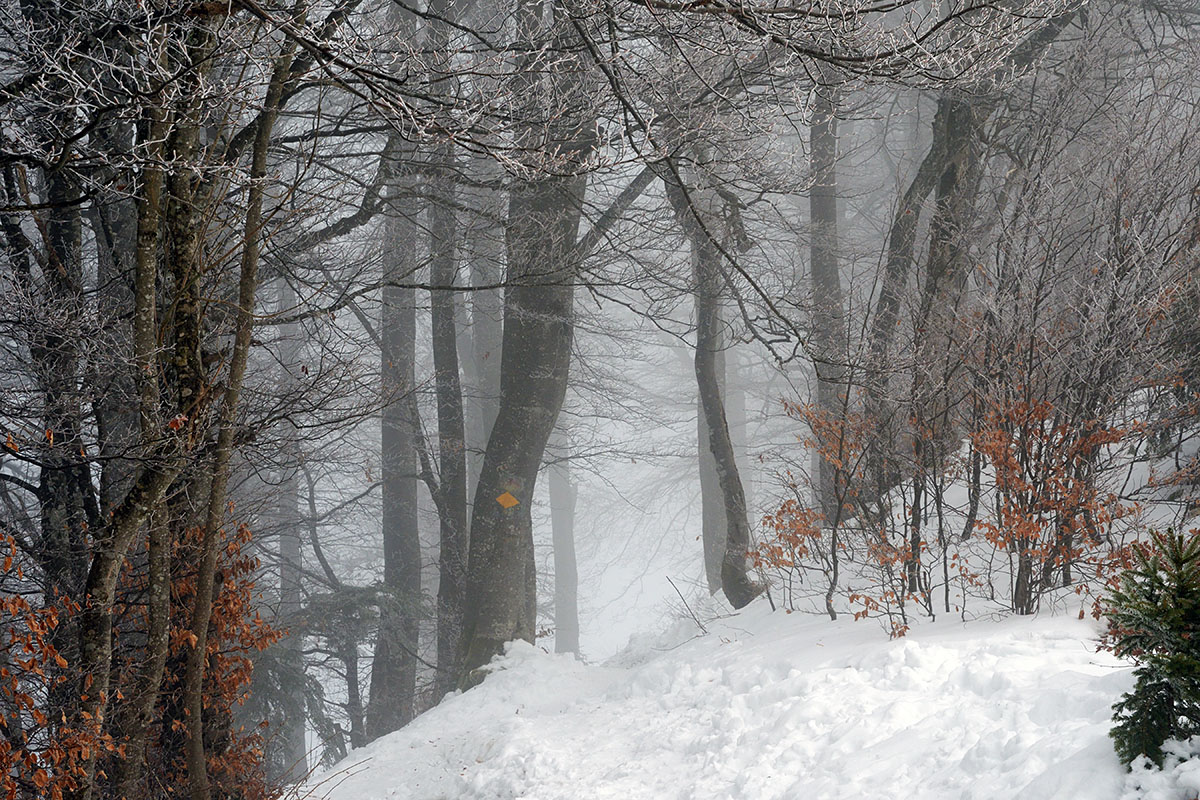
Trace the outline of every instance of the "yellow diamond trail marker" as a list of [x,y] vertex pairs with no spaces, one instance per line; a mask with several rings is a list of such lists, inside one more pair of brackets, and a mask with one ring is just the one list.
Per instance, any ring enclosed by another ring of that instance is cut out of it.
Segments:
[[504,509],[509,509],[519,504],[519,500],[514,496],[510,492],[506,491],[495,499]]

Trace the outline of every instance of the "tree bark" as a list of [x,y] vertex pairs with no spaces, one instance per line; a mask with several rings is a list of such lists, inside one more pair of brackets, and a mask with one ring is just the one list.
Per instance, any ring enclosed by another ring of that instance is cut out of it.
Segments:
[[[712,432],[706,416],[703,401],[698,391],[697,396],[697,439],[701,501],[702,541],[706,579],[710,596],[722,590],[721,574],[726,544],[726,515],[724,497],[710,443]],[[720,389],[724,391],[726,384],[725,351],[719,348],[714,357],[714,369]],[[717,348],[723,345],[718,308]]]
[[[580,654],[580,631],[578,609],[578,580],[574,528],[578,487],[571,481],[570,464],[564,447],[553,448],[556,459],[548,467],[548,484],[550,500],[555,582],[554,589],[555,652]],[[566,438],[559,436],[559,444]]]
[[[518,7],[517,37],[522,49],[512,87],[530,121],[522,135],[528,150],[552,155],[552,169],[540,169],[537,179],[515,179],[510,193],[506,232],[508,274],[505,294],[499,410],[489,438],[473,505],[461,685],[464,689],[482,680],[482,667],[512,639],[535,640],[536,578],[530,513],[533,493],[548,438],[555,426],[567,387],[574,322],[574,286],[579,266],[576,244],[587,177],[575,174],[595,146],[594,111],[581,84],[587,74],[579,53],[582,44],[563,6],[553,8],[559,32],[553,38],[541,32],[546,19],[541,3],[527,2]],[[553,65],[538,63],[551,51],[556,54]]]
[[715,237],[719,233],[708,224],[717,218],[717,209],[707,207],[717,201],[712,192],[688,190],[677,173],[669,170],[663,173],[668,199],[691,247],[694,273],[697,338],[694,365],[701,405],[708,430],[708,443],[724,503],[725,521],[725,543],[721,563],[721,588],[734,609],[747,606],[763,589],[749,578],[746,564],[751,538],[745,496],[730,432],[716,362],[722,349],[722,327],[720,309],[724,276],[721,267],[722,254]]
[[[533,492],[549,435],[553,429],[566,392],[573,332],[575,263],[571,257],[580,219],[580,209],[586,178],[548,177],[515,186],[510,201],[508,235],[509,285],[505,292],[500,407],[485,454],[475,499],[471,530],[462,684],[466,688],[482,678],[476,671],[502,650],[504,643],[517,638],[532,642],[535,635],[535,587],[531,511]],[[497,499],[507,494],[518,502],[508,508]]]
[[745,498],[727,421],[716,368],[716,355],[720,347],[720,317],[719,304],[721,275],[716,251],[701,244],[696,253],[697,287],[696,298],[697,320],[697,344],[695,358],[695,369],[702,405],[709,430],[708,444],[713,456],[717,476],[725,502],[726,522],[726,539],[721,568],[721,584],[724,594],[734,608],[741,608],[750,603],[762,589],[748,578],[746,560],[750,545],[750,535]]
[[[285,629],[297,625],[303,605],[303,578],[304,568],[302,552],[303,522],[301,515],[299,473],[304,456],[295,431],[287,431],[285,440],[274,525],[278,533],[279,583],[279,616]],[[274,734],[272,742],[276,756],[273,762],[280,772],[272,776],[277,784],[299,782],[308,775],[304,686],[299,684],[278,687],[289,695],[289,706],[295,713],[284,719],[282,727]],[[282,388],[289,393],[299,390],[295,376],[300,366],[302,331],[298,323],[289,323],[280,330],[279,358]],[[276,646],[280,648],[285,675],[298,676],[304,673],[304,637],[301,631],[288,630],[286,636]],[[280,284],[279,308],[288,310],[296,305],[295,291],[284,279]]]
[[219,424],[212,468],[212,479],[203,531],[190,629],[193,642],[186,659],[183,690],[189,736],[186,757],[191,800],[211,800],[203,735],[204,729],[203,697],[208,635],[216,587],[215,576],[225,518],[226,493],[233,451],[235,427],[242,387],[251,344],[258,279],[257,274],[260,250],[265,177],[270,140],[295,46],[290,42],[276,60],[264,99],[264,114],[259,118],[254,140],[249,176],[250,181],[238,281],[238,296],[229,369],[221,402]]
[[382,525],[384,568],[384,596],[371,673],[369,700],[366,715],[366,736],[371,740],[404,726],[414,715],[421,593],[417,440],[420,434],[410,401],[415,385],[416,291],[389,284],[396,282],[410,282],[415,271],[418,229],[414,218],[399,211],[406,185],[395,186],[392,201],[394,208],[385,223],[384,254],[385,263],[381,336],[383,390],[385,394],[381,431],[382,491]]
[[[439,579],[437,601],[437,668],[436,691],[438,699],[454,689],[458,680],[468,555],[468,538],[466,442],[463,396],[459,370],[455,292],[434,290],[431,294],[432,341],[438,414],[440,485],[438,508],[440,527]],[[431,253],[431,281],[436,286],[452,286],[458,278],[455,238],[458,232],[454,207],[458,199],[453,177],[455,156],[453,142],[447,142],[436,149],[430,211]],[[453,12],[451,0],[432,0],[430,7],[434,20],[430,24],[431,48],[435,55],[435,68],[442,68],[449,57],[449,22]]]
[[[811,353],[817,378],[817,409],[820,416],[829,421],[844,420],[849,388],[845,381],[845,364],[848,358],[839,263],[837,181],[836,169],[838,138],[837,102],[834,89],[824,86],[818,88],[810,131],[810,165],[812,180],[809,196],[811,223],[810,262],[813,305]],[[822,513],[826,525],[836,528],[840,520],[842,490],[835,453],[817,452],[816,508]]]
[[[839,260],[837,160],[838,128],[836,90],[828,86],[818,86],[810,133],[810,166],[812,181],[809,198],[811,224],[810,255],[811,282],[813,293],[812,355],[817,379],[817,412],[822,421],[846,423],[850,388],[845,378],[845,365],[849,357],[845,327]],[[820,512],[829,537],[830,570],[825,595],[826,612],[833,621],[838,618],[833,601],[840,578],[840,527],[846,488],[845,474],[840,466],[846,457],[842,443],[847,432],[842,430],[836,442],[820,442],[816,454],[815,506]]]
[[[471,321],[470,354],[463,362],[472,377],[466,409],[468,444],[468,498],[473,498],[482,466],[482,456],[499,410],[503,327],[503,292],[500,288],[477,289],[470,294]],[[463,190],[463,203],[472,209],[469,222],[463,233],[471,283],[476,286],[496,286],[502,282],[504,274],[504,230],[500,222],[504,211],[503,197],[495,189],[476,187]],[[495,163],[485,159],[474,159],[472,172],[499,183],[500,175]]]

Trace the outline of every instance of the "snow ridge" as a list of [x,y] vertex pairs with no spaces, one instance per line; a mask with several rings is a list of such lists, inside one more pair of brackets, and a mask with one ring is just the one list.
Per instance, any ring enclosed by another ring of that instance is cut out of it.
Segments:
[[[1107,736],[1111,704],[1131,685],[1130,667],[1094,646],[1098,628],[1091,621],[1051,618],[925,624],[903,639],[888,642],[871,623],[836,622],[755,609],[709,625],[709,633],[675,646],[678,634],[651,657],[620,657],[605,666],[592,666],[521,643],[512,645],[480,688],[448,699],[404,729],[354,753],[341,765],[310,783],[309,796],[331,800],[619,800],[832,800],[874,797],[928,799],[1123,800],[1195,797],[1170,775],[1137,771],[1130,775],[1118,764]],[[1171,767],[1193,781],[1200,773],[1181,755]]]

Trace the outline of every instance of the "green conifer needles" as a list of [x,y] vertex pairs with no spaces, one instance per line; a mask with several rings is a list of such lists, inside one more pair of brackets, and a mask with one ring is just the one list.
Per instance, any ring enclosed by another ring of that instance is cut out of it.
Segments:
[[1117,754],[1127,766],[1141,754],[1161,766],[1163,759],[1163,744],[1169,739],[1182,739],[1200,733],[1200,530],[1180,535],[1169,529],[1165,534],[1152,530],[1150,540],[1133,548],[1135,564],[1121,575],[1119,588],[1111,594],[1107,608],[1110,647],[1118,656],[1130,658],[1137,663],[1135,687],[1114,705],[1112,737]]

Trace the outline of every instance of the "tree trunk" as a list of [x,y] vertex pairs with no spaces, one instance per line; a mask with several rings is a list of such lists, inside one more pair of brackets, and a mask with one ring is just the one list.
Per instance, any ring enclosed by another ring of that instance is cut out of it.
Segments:
[[349,739],[351,748],[361,748],[368,744],[368,722],[363,722],[365,717],[360,685],[358,642],[352,638],[341,643],[340,654],[345,670],[347,693],[347,702],[346,711],[350,724]]
[[[107,343],[114,352],[133,355],[133,326],[138,218],[137,201],[105,187],[93,202],[89,219],[95,243],[97,263],[98,307],[110,337]],[[94,376],[98,386],[95,408],[99,448],[103,462],[100,479],[100,507],[105,512],[114,508],[129,489],[136,473],[136,459],[130,458],[138,444],[139,425],[138,402],[139,380],[133,358],[112,361],[103,374]],[[100,148],[110,152],[132,152],[135,143],[134,126],[120,119],[100,127],[97,136]],[[107,187],[134,180],[130,170],[104,165],[93,179],[100,186]],[[143,119],[142,142],[150,126]]]
[[[470,294],[471,312],[471,338],[470,371],[474,378],[471,384],[471,395],[467,404],[467,426],[469,463],[468,496],[473,498],[482,466],[482,456],[499,410],[503,327],[503,291],[498,288],[476,290]],[[504,230],[499,221],[504,211],[503,199],[499,192],[488,188],[464,189],[464,203],[472,209],[469,225],[462,236],[466,242],[471,284],[477,286],[495,286],[501,283],[504,273]],[[498,182],[500,177],[494,163],[489,159],[477,159],[472,162],[472,174],[481,174]]]
[[668,199],[691,247],[696,290],[697,342],[694,363],[701,405],[708,428],[708,446],[713,458],[717,480],[724,501],[725,543],[721,563],[721,588],[734,609],[747,606],[763,589],[749,578],[746,564],[751,538],[745,497],[727,420],[717,366],[722,347],[720,304],[724,279],[720,261],[722,257],[711,222],[719,218],[714,193],[706,191],[689,192],[682,184],[677,173],[668,170],[664,175]]
[[[514,639],[535,640],[535,577],[530,513],[533,493],[546,445],[565,396],[573,332],[575,267],[573,254],[586,178],[549,177],[515,186],[510,199],[508,234],[509,285],[505,292],[500,407],[485,454],[475,500],[471,527],[462,684],[466,688],[482,678],[476,671],[502,651],[504,643]],[[509,505],[507,495],[518,502]]]
[[[839,262],[837,183],[836,167],[838,138],[835,89],[821,86],[817,92],[810,132],[810,164],[812,184],[809,195],[811,223],[810,262],[813,297],[813,318],[810,354],[813,359],[817,380],[817,412],[825,421],[844,421],[849,388],[845,381],[845,364],[848,359]],[[840,474],[836,463],[842,460],[836,452],[817,452],[816,507],[822,513],[826,525],[836,527],[839,522],[844,487],[839,485]],[[827,448],[834,443],[824,443]]]
[[[587,177],[569,173],[580,168],[595,146],[595,112],[582,83],[589,74],[578,55],[582,45],[565,5],[553,8],[558,32],[552,39],[541,30],[547,22],[541,2],[522,2],[517,9],[517,39],[521,47],[512,87],[530,121],[521,136],[528,151],[552,154],[552,169],[539,169],[540,177],[514,181],[510,193],[506,232],[508,274],[505,294],[499,409],[487,445],[473,504],[461,684],[465,689],[483,679],[480,669],[512,639],[535,640],[536,580],[530,512],[533,494],[548,438],[554,429],[567,387],[574,322],[574,289],[579,265],[576,244]],[[549,52],[555,52],[553,65],[542,63]]]
[[555,623],[555,652],[580,654],[580,632],[578,610],[578,581],[574,529],[577,489],[570,476],[570,464],[566,457],[565,448],[555,447],[557,459],[548,467],[548,478],[554,559],[555,593],[554,619]]
[[[275,526],[279,539],[279,615],[285,628],[297,625],[303,604],[302,580],[304,569],[302,554],[303,524],[300,509],[300,491],[299,472],[303,459],[300,443],[294,431],[286,432],[285,456],[279,483]],[[273,735],[274,756],[273,763],[280,771],[273,783],[297,783],[308,775],[304,686],[300,684],[278,687],[289,695],[288,707],[294,712],[283,720],[283,727]],[[284,325],[280,333],[279,356],[282,386],[288,394],[299,390],[295,376],[300,368],[302,331],[298,322]],[[301,632],[290,631],[277,645],[281,650],[281,661],[285,664],[284,675],[301,676],[304,672],[304,638]],[[280,287],[279,308],[288,310],[296,305],[295,291],[284,279]]]
[[[726,515],[724,498],[710,444],[712,433],[705,414],[703,401],[697,392],[697,439],[701,496],[702,540],[706,578],[709,594],[715,594],[722,589],[721,573],[726,545]],[[725,387],[726,365],[725,351],[718,349],[714,357],[714,366],[719,388],[723,391]],[[718,317],[717,346],[722,344],[720,321]]]
[[415,384],[416,298],[414,290],[387,285],[387,281],[410,282],[416,268],[417,224],[411,216],[400,216],[402,197],[398,192],[391,200],[396,205],[385,223],[385,265],[381,335],[383,390],[385,394],[381,431],[382,491],[382,524],[385,592],[371,673],[370,700],[367,708],[366,735],[371,740],[400,728],[414,717],[421,589],[418,496],[418,464],[415,438],[420,435],[409,400]]
[[[926,199],[944,179],[957,180],[959,165],[969,163],[975,127],[985,124],[1000,99],[998,95],[969,99],[957,98],[949,91],[940,98],[933,125],[933,138],[929,150],[900,200],[889,232],[887,257],[869,333],[869,357],[874,376],[866,385],[866,412],[876,428],[868,450],[868,465],[880,502],[899,478],[899,467],[894,456],[899,424],[890,391],[890,375],[894,370],[894,338],[898,325],[901,301],[910,277],[921,213]],[[1072,21],[1078,11],[1073,10],[1051,20],[1028,37],[1010,54],[1005,71],[1023,69],[1042,53]],[[969,109],[972,125],[962,125],[964,108]]]
[[[437,667],[436,694],[438,699],[454,689],[458,681],[468,550],[466,538],[468,533],[466,443],[462,386],[460,380],[454,292],[434,290],[431,294],[432,342],[438,414],[440,480],[438,509],[440,525],[439,578],[437,602]],[[431,280],[434,286],[453,286],[458,276],[455,242],[457,230],[454,144],[450,141],[436,148],[430,212],[431,250]],[[431,49],[435,54],[435,69],[448,69],[449,21],[453,13],[450,0],[432,0],[430,8],[433,19],[430,24]]]
[[217,588],[215,578],[225,518],[226,495],[233,451],[235,429],[243,381],[251,347],[261,235],[264,189],[269,144],[295,45],[290,42],[276,60],[264,99],[264,114],[259,118],[252,151],[247,198],[246,215],[238,277],[238,291],[231,356],[221,404],[216,446],[213,459],[212,479],[203,529],[190,631],[194,640],[186,660],[183,691],[189,735],[186,758],[191,800],[211,800],[203,735],[204,727],[203,701],[208,632]]
[[[158,474],[147,468],[123,494],[123,499],[113,512],[113,524],[118,520],[117,510],[132,517],[122,529],[114,524],[107,544],[121,555],[135,536],[143,514],[151,519],[148,528],[148,614],[145,656],[135,682],[135,692],[123,708],[115,729],[128,732],[125,758],[116,760],[113,782],[120,796],[134,797],[142,779],[147,731],[153,717],[169,652],[169,640],[172,538],[169,521],[162,509],[156,509],[177,468]],[[136,383],[140,437],[143,444],[159,438],[158,419],[160,396],[157,351],[158,245],[164,175],[161,169],[149,168],[143,171],[136,211],[131,345]],[[120,564],[115,558],[94,559],[89,579],[89,607],[95,607],[95,620],[82,632],[81,649],[91,655],[83,668],[84,674],[96,675],[107,684],[111,644],[111,608],[100,601],[113,597]],[[151,112],[145,122],[148,141],[161,142],[166,128],[157,112]],[[148,477],[154,484],[144,502],[145,510],[126,511],[133,491],[144,491]],[[151,144],[151,156],[159,156],[162,148]],[[91,790],[87,787],[76,795],[86,797]],[[94,756],[88,766],[89,775],[94,768]]]
[[697,275],[696,307],[697,311],[697,345],[695,357],[695,369],[702,405],[709,430],[708,443],[713,456],[717,476],[725,502],[726,522],[726,539],[721,568],[721,584],[724,594],[734,608],[745,607],[762,589],[748,578],[746,560],[750,545],[750,535],[745,498],[727,421],[716,366],[716,356],[720,347],[719,291],[721,276],[718,262],[719,254],[712,248],[701,244],[697,249],[695,260]]
[[[732,345],[726,345],[722,335],[722,346],[728,348],[721,351],[718,374],[724,376],[721,386],[722,396],[725,400],[726,412],[730,429],[730,435],[739,467],[740,474],[747,476],[751,474],[749,456],[749,426],[745,372],[737,351]],[[743,482],[747,508],[752,517],[754,513],[754,489],[752,484]]]
[[148,527],[148,607],[147,638],[144,656],[135,684],[136,689],[123,708],[114,728],[126,734],[126,757],[114,760],[113,784],[116,788],[116,796],[130,798],[144,794],[141,785],[146,757],[146,745],[158,700],[169,652],[170,593],[171,585],[171,532],[163,510],[159,509],[151,517]]
[[[438,415],[440,478],[439,495],[440,545],[437,611],[437,692],[439,696],[453,690],[457,681],[467,561],[467,482],[463,402],[460,380],[455,319],[455,301],[453,292],[435,290],[431,294],[433,349]],[[431,208],[431,277],[433,285],[451,285],[457,277],[454,241],[453,185],[447,178],[442,178]]]

